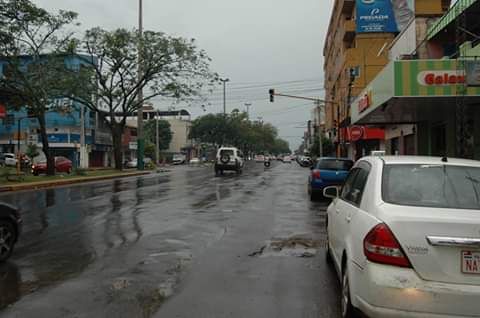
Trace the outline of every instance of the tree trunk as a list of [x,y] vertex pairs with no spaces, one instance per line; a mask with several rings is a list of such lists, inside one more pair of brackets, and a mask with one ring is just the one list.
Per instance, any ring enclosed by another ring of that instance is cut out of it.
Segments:
[[115,169],[120,170],[124,169],[123,168],[122,155],[122,142],[123,126],[117,123],[111,123],[110,128],[112,135],[112,139],[113,143],[114,153]]
[[53,154],[51,153],[48,140],[48,136],[46,130],[45,112],[37,116],[37,117],[40,127],[40,131],[42,143],[42,149],[45,155],[47,164],[47,176],[51,176],[55,175],[55,158]]

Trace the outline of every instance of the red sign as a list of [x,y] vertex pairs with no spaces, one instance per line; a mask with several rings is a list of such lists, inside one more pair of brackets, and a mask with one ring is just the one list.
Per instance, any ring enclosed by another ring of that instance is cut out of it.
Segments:
[[362,138],[364,134],[364,127],[360,126],[353,126],[349,128],[350,137],[349,139],[354,142],[359,140],[362,139]]
[[459,71],[423,71],[425,72],[420,72],[418,77],[418,81],[421,85],[428,86],[449,85],[464,84],[466,79],[464,73]]
[[371,106],[371,93],[369,92],[363,96],[358,102],[358,107],[359,113],[361,113]]
[[6,107],[4,105],[0,104],[0,118],[4,119],[6,116]]
[[372,140],[376,139],[383,140],[385,139],[385,133],[384,129],[380,128],[373,127],[359,126],[353,126],[349,127],[340,129],[340,139],[346,141],[352,142],[356,142],[362,140]]

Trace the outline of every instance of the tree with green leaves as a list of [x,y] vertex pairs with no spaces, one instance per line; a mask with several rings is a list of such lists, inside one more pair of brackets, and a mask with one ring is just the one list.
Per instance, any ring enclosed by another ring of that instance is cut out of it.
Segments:
[[265,123],[261,121],[250,121],[247,114],[235,110],[230,114],[226,115],[220,114],[208,114],[195,119],[190,130],[189,138],[196,140],[197,142],[210,144],[214,146],[234,146],[241,149],[246,153],[252,152],[259,153],[272,153],[277,154],[290,152],[288,142],[278,138],[278,133],[276,128],[269,123]]
[[[82,82],[81,89],[71,93],[79,100],[98,113],[112,133],[115,162],[116,169],[122,169],[122,136],[126,123],[127,117],[134,114],[147,102],[158,96],[185,101],[199,97],[204,86],[213,85],[219,77],[208,68],[210,60],[204,51],[197,48],[195,41],[182,38],[169,36],[161,32],[145,31],[142,38],[136,30],[119,29],[111,31],[107,31],[98,27],[86,31],[85,35],[78,45],[78,49],[87,55],[85,62],[92,62],[93,73],[86,71],[76,80]],[[139,51],[141,55],[141,68],[139,71]],[[144,91],[143,98],[139,99],[140,90]],[[88,90],[85,85],[90,85]]]
[[0,0],[0,61],[2,73],[0,80],[0,97],[10,110],[16,110],[25,109],[30,117],[36,118],[39,124],[42,146],[47,162],[47,175],[55,174],[54,157],[50,150],[47,134],[45,115],[48,111],[55,111],[58,106],[58,99],[68,96],[68,92],[71,90],[69,77],[75,72],[68,68],[65,60],[70,52],[72,36],[73,35],[65,30],[75,21],[77,14],[73,12],[60,10],[56,13],[51,13],[37,6],[29,0]]
[[[322,148],[324,157],[325,156],[329,156],[334,155],[335,149],[335,147],[333,143],[330,139],[326,138],[322,138],[322,142],[323,148]],[[311,146],[309,150],[311,155],[318,156],[319,152],[319,138],[315,138],[313,145]]]

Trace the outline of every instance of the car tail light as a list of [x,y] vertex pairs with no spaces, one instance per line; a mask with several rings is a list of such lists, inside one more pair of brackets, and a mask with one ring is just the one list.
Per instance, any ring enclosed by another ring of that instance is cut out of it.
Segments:
[[364,253],[368,260],[377,263],[405,267],[412,267],[409,261],[397,240],[392,232],[386,224],[382,223],[374,227],[367,235],[364,240]]
[[318,169],[312,171],[312,175],[313,179],[320,179],[321,175],[320,174],[320,170],[316,170]]

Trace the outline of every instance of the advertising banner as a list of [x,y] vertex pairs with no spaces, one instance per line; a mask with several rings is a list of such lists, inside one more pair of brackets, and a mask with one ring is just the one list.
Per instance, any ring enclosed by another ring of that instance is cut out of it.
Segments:
[[[474,65],[472,65],[470,70],[467,62],[465,69],[461,63],[453,59],[445,59],[441,60],[408,60],[394,62],[395,70],[395,97],[439,97],[464,95],[467,96],[480,96],[480,85],[466,85],[470,80],[472,84],[476,82],[480,84],[480,68]],[[477,74],[469,78],[469,70],[471,74]]]
[[393,33],[400,32],[406,28],[411,20],[414,18],[415,7],[414,6],[414,0],[356,0],[356,33]]

